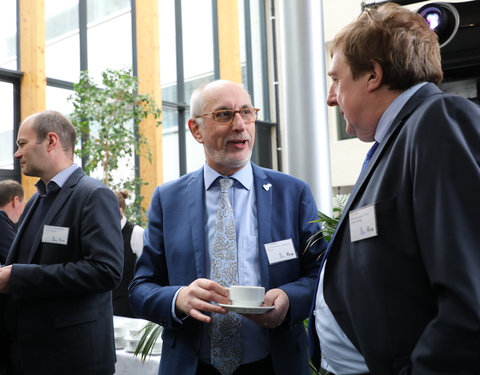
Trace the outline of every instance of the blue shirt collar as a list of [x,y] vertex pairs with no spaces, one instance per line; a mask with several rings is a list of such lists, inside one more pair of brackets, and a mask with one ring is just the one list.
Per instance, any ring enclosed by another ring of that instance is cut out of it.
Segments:
[[65,183],[75,170],[80,167],[74,162],[72,165],[66,168],[53,177],[48,183],[47,185],[40,179],[35,185],[38,192],[42,196],[46,195],[52,188],[55,183],[61,189]]
[[[232,176],[228,176],[239,182],[245,189],[250,190],[253,184],[253,171],[250,161],[243,168],[236,172]],[[204,178],[205,190],[208,190],[218,177],[226,177],[217,172],[206,163],[204,165]]]
[[406,90],[395,99],[389,106],[386,110],[381,117],[376,129],[375,135],[375,139],[378,143],[382,143],[385,136],[393,121],[410,98],[422,87],[427,84],[427,82],[423,82],[413,86]]

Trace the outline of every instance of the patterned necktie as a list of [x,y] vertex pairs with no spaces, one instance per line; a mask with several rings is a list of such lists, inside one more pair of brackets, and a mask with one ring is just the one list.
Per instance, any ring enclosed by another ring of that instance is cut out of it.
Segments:
[[[236,234],[232,207],[228,198],[228,191],[233,183],[232,179],[223,178],[219,180],[221,188],[221,195],[217,211],[217,219],[214,231],[214,238],[211,265],[211,279],[226,287],[237,284],[237,257]],[[223,375],[231,375],[240,364],[241,356],[241,328],[240,317],[238,314],[229,312],[225,315],[212,313],[212,320],[210,325],[211,347],[211,364]]]

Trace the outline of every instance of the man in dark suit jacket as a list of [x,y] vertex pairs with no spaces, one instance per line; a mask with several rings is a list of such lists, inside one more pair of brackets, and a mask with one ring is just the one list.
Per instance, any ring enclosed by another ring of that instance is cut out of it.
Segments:
[[330,75],[333,81],[327,101],[329,105],[338,106],[346,119],[348,132],[366,142],[377,141],[378,147],[357,182],[345,207],[334,237],[329,246],[325,265],[322,269],[310,322],[310,335],[313,361],[332,373],[341,374],[369,373],[378,374],[480,374],[480,193],[480,108],[465,98],[444,94],[436,86],[442,78],[439,47],[436,36],[421,16],[395,4],[388,4],[376,9],[369,9],[337,35],[333,43]]
[[4,180],[0,182],[0,265],[5,263],[9,250],[15,236],[16,230],[16,226],[25,207],[24,190],[20,183],[14,180]]
[[5,266],[0,269],[0,292],[3,298],[1,308],[1,325],[4,331],[0,339],[3,358],[0,362],[9,374],[95,374],[110,375],[114,373],[115,355],[111,290],[120,282],[123,259],[123,244],[120,228],[120,213],[117,200],[114,194],[100,182],[85,175],[81,169],[73,163],[73,153],[76,136],[72,124],[60,112],[44,111],[28,117],[20,127],[17,139],[18,149],[15,154],[25,175],[40,177],[36,185],[37,191],[28,202]]
[[[256,112],[247,93],[241,86],[229,81],[215,81],[198,90],[192,95],[189,127],[196,140],[204,146],[206,162],[203,168],[156,188],[152,198],[142,254],[137,262],[135,276],[130,286],[130,300],[133,311],[139,316],[164,326],[162,354],[159,375],[219,374],[211,364],[209,325],[213,318],[212,313],[225,314],[228,310],[210,301],[221,304],[231,304],[225,286],[211,279],[212,239],[216,208],[220,193],[217,180],[231,175],[234,182],[229,198],[233,207],[238,259],[236,266],[239,285],[264,285],[266,292],[264,305],[275,307],[271,311],[255,315],[244,315],[241,320],[242,356],[236,374],[309,374],[306,337],[303,320],[307,317],[319,264],[318,259],[324,242],[305,250],[308,239],[319,229],[318,223],[310,223],[317,218],[316,205],[307,184],[288,175],[255,166],[250,160],[254,139]],[[234,367],[222,374],[230,374]],[[232,331],[226,330],[225,335],[230,335]]]

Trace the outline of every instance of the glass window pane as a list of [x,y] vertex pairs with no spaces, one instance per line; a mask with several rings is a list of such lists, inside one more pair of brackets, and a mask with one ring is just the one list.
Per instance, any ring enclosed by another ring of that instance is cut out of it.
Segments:
[[[213,24],[212,17],[212,0],[182,0],[183,47],[184,63],[185,89],[185,100],[188,104],[193,90],[200,85],[214,80]],[[201,25],[198,24],[201,19]]]
[[245,16],[245,7],[244,0],[239,0],[238,3],[239,37],[240,59],[242,79],[243,86],[247,88],[247,76],[246,69],[247,71],[246,51]]
[[170,108],[164,105],[162,109],[162,132],[163,176],[164,182],[176,179],[180,176],[179,165],[179,154],[178,131],[178,113],[176,108]]
[[[266,39],[264,26],[266,21],[262,16],[262,11],[263,1],[257,0],[252,0],[247,3],[243,1],[239,1],[239,19],[241,58],[242,76],[242,80],[245,86],[247,86],[247,74],[251,74],[253,86],[248,88],[253,94],[253,104],[258,108],[262,109],[259,113],[259,120],[266,121],[271,121],[271,118],[264,117],[270,112],[264,107],[269,105],[268,100],[268,93],[264,93],[264,85],[268,80],[264,70],[267,65],[265,53]],[[247,72],[246,29],[245,21],[249,21],[250,26],[251,44],[251,72]],[[243,8],[249,4],[250,16],[250,20],[245,20],[245,9]]]
[[187,164],[187,173],[194,171],[198,169],[203,166],[205,161],[205,157],[203,145],[197,142],[191,133],[188,127],[188,124],[186,124],[186,130],[185,128],[186,136],[186,142]]
[[111,14],[116,12],[125,10],[126,8],[130,9],[130,0],[104,0],[100,1],[94,0],[88,0],[87,13],[88,22],[91,23],[96,21],[100,21],[105,18],[108,18]]
[[[68,117],[72,113],[74,108],[72,103],[69,101],[69,97],[73,94],[72,90],[60,88],[50,86],[46,86],[46,108],[50,110],[54,110],[59,112],[63,114]],[[75,155],[74,162],[81,166],[81,159]],[[80,142],[78,139],[76,148],[80,147]]]
[[78,0],[45,0],[46,43],[45,52],[45,68],[47,77],[70,81],[77,81],[80,69],[80,56],[78,14]]
[[0,67],[6,69],[17,70],[17,45],[16,41],[17,35],[17,26],[16,22],[17,18],[16,9],[16,0],[2,0],[2,7],[0,13]]
[[[262,34],[261,24],[266,22],[260,18],[260,7],[262,2],[258,0],[252,0],[250,4],[251,8],[250,14],[251,16],[250,24],[251,22],[252,48],[252,57],[253,81],[255,97],[255,105],[259,108],[263,108],[269,104],[265,102],[264,98],[263,85],[267,78],[263,76],[263,66],[268,63],[262,59],[264,50],[261,43],[265,44]],[[266,111],[264,110],[259,112],[259,120],[269,120],[264,118]]]
[[159,6],[159,32],[160,54],[160,76],[162,91],[162,100],[172,102],[177,102],[177,83],[176,54],[176,43],[175,20],[175,5],[174,1],[167,1],[161,0],[158,2]]
[[74,94],[72,90],[55,87],[51,86],[46,86],[46,108],[50,110],[54,110],[62,113],[63,114],[68,116],[73,110],[73,104],[69,102],[69,97]]
[[87,28],[88,52],[88,69],[91,76],[96,80],[101,81],[101,73],[107,69],[120,69],[132,66],[132,32],[130,0],[109,0],[97,1],[89,0],[87,3],[88,21]]
[[13,84],[0,81],[0,156],[0,169],[14,170],[14,160],[13,156],[14,152],[14,113]]

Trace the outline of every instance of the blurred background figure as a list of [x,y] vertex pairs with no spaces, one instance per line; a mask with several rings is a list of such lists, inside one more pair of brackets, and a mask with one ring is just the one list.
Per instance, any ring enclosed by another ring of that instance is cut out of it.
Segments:
[[23,187],[17,181],[11,180],[0,181],[0,264],[4,264],[10,247],[16,232],[16,226],[23,211],[25,206],[24,193]]
[[113,303],[114,315],[129,317],[136,317],[131,310],[128,300],[128,286],[134,275],[134,269],[137,258],[141,254],[143,245],[143,235],[144,229],[138,225],[132,223],[125,218],[126,200],[130,194],[127,190],[114,192],[118,200],[121,214],[121,225],[124,242],[124,264],[122,280],[120,284],[113,292]]

